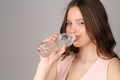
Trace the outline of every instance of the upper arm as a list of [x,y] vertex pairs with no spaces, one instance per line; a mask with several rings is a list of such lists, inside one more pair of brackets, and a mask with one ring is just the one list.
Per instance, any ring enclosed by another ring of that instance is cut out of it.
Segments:
[[120,80],[120,60],[116,59],[112,60],[109,64],[108,69],[108,80]]

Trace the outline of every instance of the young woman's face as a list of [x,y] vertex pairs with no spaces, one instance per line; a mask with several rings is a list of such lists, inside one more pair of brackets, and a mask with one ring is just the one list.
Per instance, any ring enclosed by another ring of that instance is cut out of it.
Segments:
[[71,7],[73,8],[70,8],[68,12],[67,19],[66,24],[67,22],[66,28],[66,32],[71,34],[75,34],[76,38],[73,44],[75,47],[83,47],[89,44],[90,42],[91,44],[91,41],[89,37],[88,36],[87,31],[86,33],[86,28],[82,15],[80,10],[78,9],[80,8],[75,7]]

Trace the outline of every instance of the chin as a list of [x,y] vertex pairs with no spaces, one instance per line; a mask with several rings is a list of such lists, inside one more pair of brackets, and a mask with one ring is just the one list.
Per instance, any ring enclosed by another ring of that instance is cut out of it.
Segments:
[[81,47],[81,45],[77,43],[73,43],[73,46],[77,47]]

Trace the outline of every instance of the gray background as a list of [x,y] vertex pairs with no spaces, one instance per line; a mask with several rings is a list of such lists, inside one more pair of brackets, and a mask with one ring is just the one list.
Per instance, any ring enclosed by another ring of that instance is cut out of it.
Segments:
[[[0,80],[32,80],[35,72],[36,70],[37,64],[39,61],[39,54],[37,51],[37,47],[41,40],[47,37],[52,34],[57,33],[58,33],[63,19],[65,8],[70,0],[0,0]],[[110,23],[117,45],[115,49],[116,53],[118,53],[120,57],[120,54],[119,47],[120,49],[120,25],[120,15],[119,17],[120,12],[119,7],[120,9],[119,3],[120,5],[120,0],[102,0],[103,4],[104,4],[108,14]]]

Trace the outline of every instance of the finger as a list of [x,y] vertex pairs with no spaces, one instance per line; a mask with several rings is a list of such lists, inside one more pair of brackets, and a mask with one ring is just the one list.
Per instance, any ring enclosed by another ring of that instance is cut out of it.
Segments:
[[57,41],[58,35],[59,34],[56,34],[52,35],[50,38],[49,36],[50,39],[55,41],[56,39]]
[[53,41],[57,40],[58,36],[58,34],[55,34],[51,36],[42,41],[43,42],[45,42],[53,40]]
[[60,48],[62,49],[58,52],[59,57],[60,56],[64,53],[66,49],[66,45],[64,45]]

